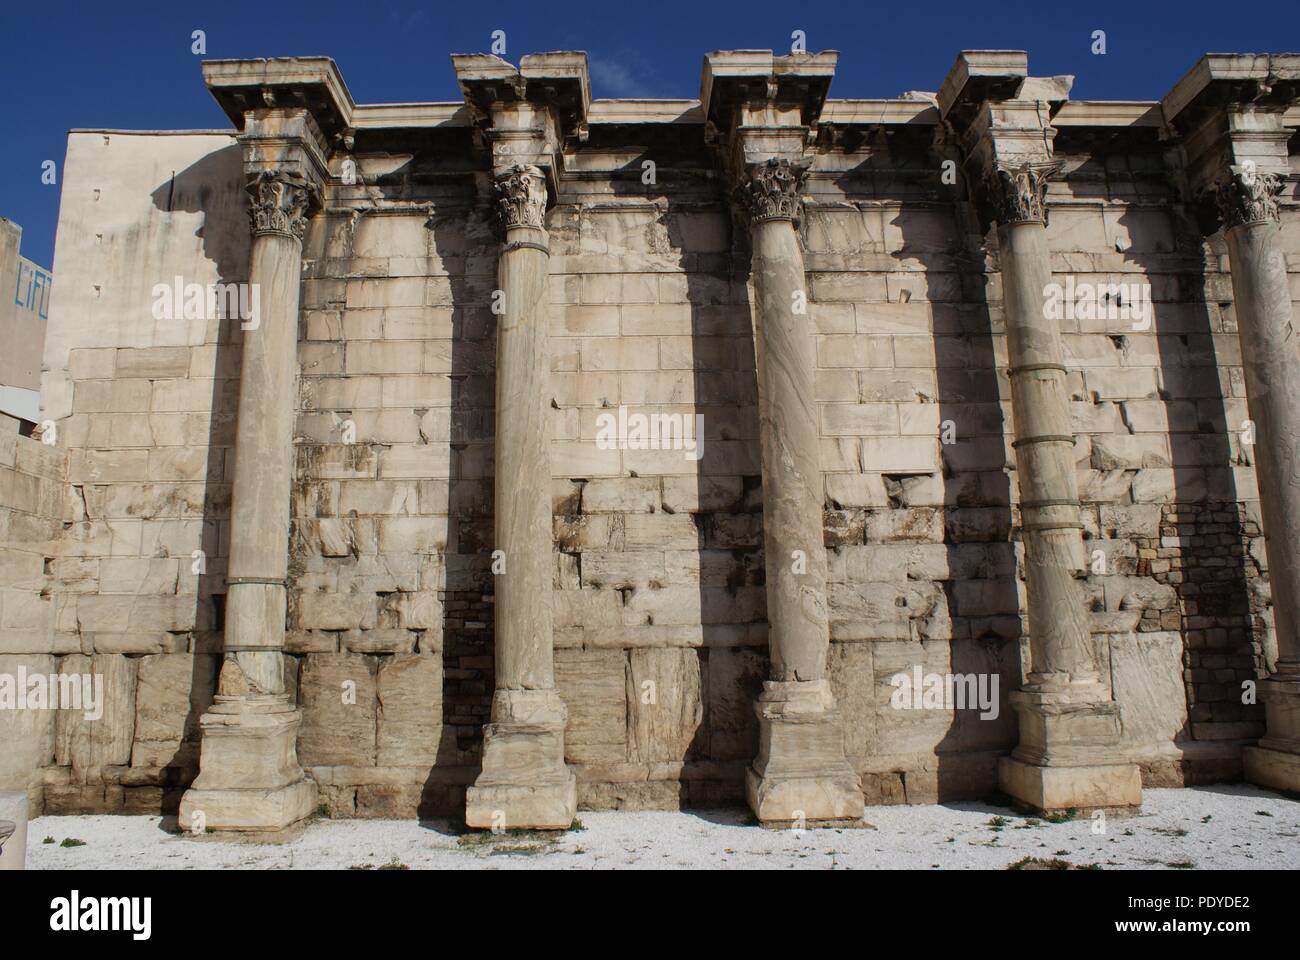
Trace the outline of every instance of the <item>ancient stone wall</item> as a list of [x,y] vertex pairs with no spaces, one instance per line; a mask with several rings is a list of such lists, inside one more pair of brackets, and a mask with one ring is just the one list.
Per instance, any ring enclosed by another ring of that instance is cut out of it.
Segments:
[[0,789],[15,790],[29,789],[38,802],[41,794],[38,770],[53,761],[56,714],[46,709],[19,709],[17,683],[26,674],[50,675],[57,663],[51,637],[55,608],[50,593],[56,548],[61,533],[66,457],[62,450],[19,435],[20,421],[0,413],[0,677],[0,738]]
[[[567,706],[566,759],[577,771],[580,803],[599,808],[738,802],[759,735],[753,702],[768,674],[761,469],[749,243],[697,123],[647,134],[593,124],[549,213],[552,474],[527,479],[549,488],[554,508],[555,683]],[[333,815],[402,816],[456,811],[476,773],[493,691],[493,468],[497,235],[490,183],[464,141],[357,140],[354,183],[336,167],[304,242],[286,657],[287,686],[303,711],[297,754]],[[1023,566],[1000,267],[963,182],[938,177],[951,146],[933,121],[820,140],[800,224],[815,340],[831,632],[830,678],[844,721],[847,753],[870,802],[925,802],[990,793],[1018,728],[1006,695],[1020,686],[1025,668]],[[55,269],[60,277],[47,345],[43,403],[67,455],[66,510],[18,509],[64,521],[46,580],[30,560],[5,592],[5,650],[105,674],[112,718],[94,733],[61,732],[57,752],[42,748],[47,811],[168,808],[197,770],[198,717],[211,699],[220,647],[240,327],[234,320],[156,316],[155,284],[237,282],[249,269],[239,147],[224,132],[172,136],[77,132],[70,139]],[[1149,285],[1151,320],[1061,318],[1099,672],[1122,712],[1124,750],[1158,786],[1240,775],[1241,744],[1261,734],[1260,708],[1240,702],[1240,684],[1266,671],[1271,625],[1263,543],[1225,247],[1203,237],[1177,186],[1177,171],[1157,137],[1121,143],[1062,135],[1056,145],[1066,169],[1050,186],[1047,232],[1054,281]],[[996,719],[968,709],[897,710],[891,677],[921,672],[997,675]],[[608,448],[600,431],[621,415],[675,415],[699,442],[695,450]],[[11,640],[9,599],[40,579],[56,612],[41,641]],[[1300,290],[1300,223],[1288,208],[1282,221],[1293,291]],[[640,157],[658,160],[656,182],[642,182]]]
[[217,667],[229,501],[226,457],[233,439],[232,401],[238,368],[238,324],[206,319],[202,305],[186,314],[184,302],[155,296],[156,285],[237,283],[247,271],[247,235],[239,152],[229,134],[139,135],[88,131],[70,134],[66,171],[72,181],[63,196],[55,259],[77,264],[76,282],[61,292],[46,343],[42,409],[68,462],[61,532],[54,542],[50,584],[54,616],[47,642],[61,673],[101,675],[105,689],[104,716],[93,722],[77,721],[75,712],[60,711],[59,750],[45,774],[45,808],[50,812],[172,808],[197,767],[198,717],[210,701]]

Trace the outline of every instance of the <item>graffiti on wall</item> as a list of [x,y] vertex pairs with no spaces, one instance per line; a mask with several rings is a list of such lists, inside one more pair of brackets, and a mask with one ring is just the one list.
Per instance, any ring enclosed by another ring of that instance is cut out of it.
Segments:
[[18,263],[17,278],[14,293],[14,303],[35,314],[42,320],[48,320],[49,299],[52,286],[52,275],[29,261],[20,258]]

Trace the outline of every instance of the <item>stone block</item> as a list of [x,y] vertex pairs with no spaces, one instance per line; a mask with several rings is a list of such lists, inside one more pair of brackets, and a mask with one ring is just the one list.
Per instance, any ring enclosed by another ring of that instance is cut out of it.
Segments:
[[1144,752],[1173,752],[1176,743],[1189,737],[1187,693],[1184,682],[1184,653],[1182,635],[1177,632],[1146,632],[1108,635],[1112,692],[1120,709],[1123,743]]
[[628,748],[627,663],[623,650],[560,650],[555,651],[556,687],[569,712],[565,735],[566,759],[571,763],[621,763],[627,760]]
[[379,766],[433,766],[437,761],[443,728],[443,665],[441,656],[399,655],[381,661],[377,674],[377,762]]
[[[56,669],[63,678],[78,678],[83,698],[79,704],[62,699],[56,718],[56,763],[62,766],[71,766],[76,780],[83,782],[96,780],[102,777],[105,767],[127,765],[130,761],[134,730],[138,660],[114,654],[81,655],[77,654],[60,658]],[[85,696],[89,685],[90,697]]]
[[[0,752],[0,790],[26,790],[39,776],[38,770],[52,761],[54,752],[56,711],[49,709],[18,709],[16,701],[5,704],[0,711],[0,740],[5,746]],[[17,697],[19,681],[34,675],[47,677],[56,670],[56,661],[54,656],[38,654],[9,655],[4,653],[0,658],[0,682],[4,698]]]
[[873,672],[872,650],[875,645],[868,643],[831,643],[828,654],[827,673],[834,694],[836,709],[841,721],[844,735],[845,755],[855,767],[861,759],[870,756],[877,741],[877,700],[876,679]]
[[716,760],[750,760],[756,755],[758,747],[758,725],[753,707],[768,673],[768,658],[765,650],[745,647],[713,647],[708,652],[708,676],[706,722],[709,738],[709,756]]
[[373,766],[376,759],[376,665],[373,657],[347,653],[310,654],[304,658],[300,676],[299,701],[302,707],[302,723],[298,737],[298,758],[304,766],[354,765]]
[[635,762],[680,761],[707,753],[706,731],[703,725],[703,709],[706,693],[706,679],[698,651],[688,648],[643,648],[630,651],[627,684],[629,759]]
[[296,594],[296,626],[301,629],[335,630],[368,629],[375,626],[377,617],[377,600],[375,594],[345,594],[320,591],[312,591]]
[[192,766],[198,763],[199,719],[211,703],[215,688],[219,657],[209,654],[173,653],[141,657],[139,661],[136,693],[134,739],[131,752],[131,766],[138,767]]
[[582,491],[581,507],[583,513],[653,513],[659,508],[661,500],[660,493],[660,482],[658,478],[629,477],[614,479],[594,479],[585,484]]

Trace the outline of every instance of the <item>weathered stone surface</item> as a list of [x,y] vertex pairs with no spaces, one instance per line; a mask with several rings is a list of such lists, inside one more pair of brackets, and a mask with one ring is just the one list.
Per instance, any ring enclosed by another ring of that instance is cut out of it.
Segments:
[[762,682],[767,676],[768,663],[765,651],[741,647],[718,647],[708,650],[708,684],[705,720],[709,741],[709,756],[716,760],[748,760],[756,754],[758,728],[753,708],[754,701],[762,689]]
[[301,672],[299,694],[303,717],[299,741],[299,758],[304,765],[374,764],[376,757],[376,669],[374,658],[355,654],[314,654],[305,658]]
[[73,767],[74,775],[85,780],[100,779],[106,766],[124,765],[130,763],[135,717],[137,673],[139,661],[111,654],[90,656],[78,654],[59,658],[56,671],[63,676],[81,678],[84,698],[85,680],[90,680],[93,699],[102,710],[102,717],[87,716],[87,701],[82,701],[82,709],[60,707],[56,714],[56,764]]
[[443,674],[441,656],[400,655],[382,660],[377,673],[376,685],[378,702],[377,725],[377,765],[382,766],[432,766],[437,762],[443,732]]
[[629,718],[627,684],[627,656],[622,650],[556,650],[556,688],[568,708],[568,723],[565,734],[566,759],[572,763],[599,763],[622,762],[628,759]]
[[[0,741],[7,746],[0,754],[0,790],[25,790],[40,775],[36,772],[54,759],[56,711],[48,709],[18,709],[14,705],[0,711]],[[56,659],[49,655],[0,655],[0,681],[16,685],[9,691],[16,694],[16,686],[24,670],[27,675],[48,676],[56,671]]]
[[198,762],[199,718],[211,703],[216,681],[218,659],[212,655],[177,653],[142,657],[138,663],[134,735],[130,763],[135,767],[192,766]]
[[642,762],[681,761],[688,757],[708,754],[703,724],[706,681],[698,652],[692,649],[667,648],[663,649],[637,649],[630,651],[626,687],[627,691],[629,759]]
[[1177,744],[1188,737],[1187,693],[1183,682],[1184,648],[1181,635],[1175,632],[1110,634],[1107,638],[1110,653],[1111,683],[1114,697],[1120,705],[1125,745],[1137,752],[1174,752]]
[[[747,769],[770,747],[750,800],[770,813],[822,796],[835,816],[850,810],[855,774],[869,802],[928,802],[992,790],[999,755],[1047,730],[1073,774],[1007,768],[1029,802],[1088,797],[1089,777],[1125,796],[1133,777],[1104,760],[1140,761],[1147,777],[1199,778],[1237,775],[1243,742],[1267,734],[1246,765],[1275,787],[1294,775],[1294,589],[1285,480],[1297,358],[1281,344],[1294,310],[1293,208],[1268,192],[1290,169],[1283,93],[1237,105],[1244,89],[1294,69],[1274,57],[1230,62],[1253,79],[1226,80],[1211,56],[1167,103],[1165,137],[1114,140],[1133,106],[1071,102],[1062,80],[1028,77],[1020,54],[972,52],[934,100],[822,101],[833,55],[773,59],[769,106],[757,55],[712,54],[699,110],[613,99],[588,107],[577,54],[527,61],[538,98],[500,100],[525,67],[458,57],[467,116],[491,123],[478,176],[445,176],[467,133],[458,125],[375,128],[345,154],[343,106],[299,92],[318,61],[222,62],[209,85],[234,121],[251,74],[272,101],[242,134],[71,134],[59,240],[61,287],[48,321],[41,400],[53,446],[0,417],[0,662],[99,664],[126,711],[92,725],[48,714],[0,717],[22,749],[0,758],[0,780],[42,764],[49,810],[162,803],[160,787],[97,782],[194,762],[195,722],[224,643],[236,654],[227,682],[249,710],[208,708],[209,768],[229,778],[188,803],[232,824],[276,825],[315,806],[293,752],[298,741],[340,815],[401,815],[455,803],[483,764],[470,818],[563,826],[573,803],[655,808],[744,798]],[[248,279],[263,287],[258,329],[210,316],[155,320],[146,297],[154,281],[179,276],[198,285]],[[913,670],[998,679],[997,719],[951,706],[899,710],[890,678]],[[1087,689],[1121,738],[1082,761],[1048,697],[1015,713],[1007,696],[1019,684]],[[598,424],[621,411],[703,420],[695,451],[598,443]],[[769,679],[830,684],[834,704],[803,730],[755,698]],[[669,118],[675,135],[657,146],[656,211],[620,172]],[[1121,282],[1122,299],[1050,316],[1045,290]],[[941,121],[971,183],[936,197],[934,131]],[[1205,189],[1228,198],[1222,231],[1202,236],[1176,206]],[[824,788],[781,770],[787,749],[835,767]],[[856,131],[866,123],[895,145],[885,175]],[[1110,312],[1132,292],[1152,309],[1147,327]],[[1240,703],[1241,684],[1272,671],[1263,704]],[[1245,158],[1264,170],[1264,194],[1232,179]],[[1068,131],[1070,163],[1052,174],[1054,124]],[[550,196],[559,154],[582,191]],[[752,190],[719,206],[719,170]],[[689,146],[709,121],[721,155]],[[484,186],[501,177],[505,207],[484,203]],[[392,142],[390,154],[366,153],[370,135]],[[813,122],[835,142],[809,148]],[[357,680],[357,703],[343,704],[343,681]],[[249,235],[249,200],[267,228]],[[255,692],[286,701],[262,714]]]

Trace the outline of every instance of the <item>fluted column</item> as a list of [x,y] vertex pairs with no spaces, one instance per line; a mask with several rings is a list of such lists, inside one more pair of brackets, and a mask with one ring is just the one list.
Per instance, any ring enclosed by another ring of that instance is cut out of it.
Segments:
[[1257,784],[1300,792],[1300,582],[1300,358],[1284,251],[1279,243],[1280,221],[1278,200],[1284,182],[1277,174],[1257,172],[1252,166],[1234,165],[1219,185],[1218,198],[1226,233],[1238,331],[1241,343],[1248,407],[1255,434],[1254,456],[1259,487],[1278,652],[1276,669],[1258,686],[1266,717],[1266,733],[1257,747],[1245,748],[1244,759],[1247,778]]
[[807,301],[803,259],[795,224],[804,165],[782,158],[754,165],[741,185],[749,207],[753,253],[752,268],[757,304],[754,316],[758,381],[765,555],[771,674],[756,705],[760,726],[760,752],[747,776],[747,796],[754,813],[764,822],[859,819],[864,811],[860,780],[845,759],[842,727],[826,672],[829,638],[826,587],[827,565],[823,539],[823,498],[819,451],[819,431],[814,388],[815,366],[814,342],[806,311],[798,306]]
[[302,715],[285,691],[283,662],[292,474],[302,242],[309,212],[320,205],[317,185],[298,171],[255,165],[248,178],[252,227],[249,281],[258,291],[259,315],[244,322],[236,435],[223,659],[214,705],[201,719],[202,738],[200,774],[182,799],[180,817],[183,829],[277,830],[306,816],[316,806],[317,786],[305,777],[296,757],[296,737]]
[[1119,713],[1098,679],[1086,606],[1079,579],[1085,567],[1066,374],[1059,329],[1044,307],[1051,276],[1045,226],[1045,190],[1052,163],[992,167],[984,187],[995,209],[1002,278],[1022,523],[1031,669],[1021,690],[1010,696],[1019,716],[1020,742],[1011,756],[1000,763],[1000,782],[1005,792],[1041,810],[1139,805],[1141,786],[1138,768],[1119,754]]
[[564,735],[567,713],[554,685],[552,613],[553,558],[549,460],[548,239],[544,224],[547,197],[546,175],[536,165],[514,164],[498,172],[495,180],[505,237],[497,265],[502,304],[497,333],[495,472],[495,683],[490,723],[485,726],[482,773],[467,793],[466,822],[470,827],[564,829],[572,824],[576,807],[576,778],[564,763]]

